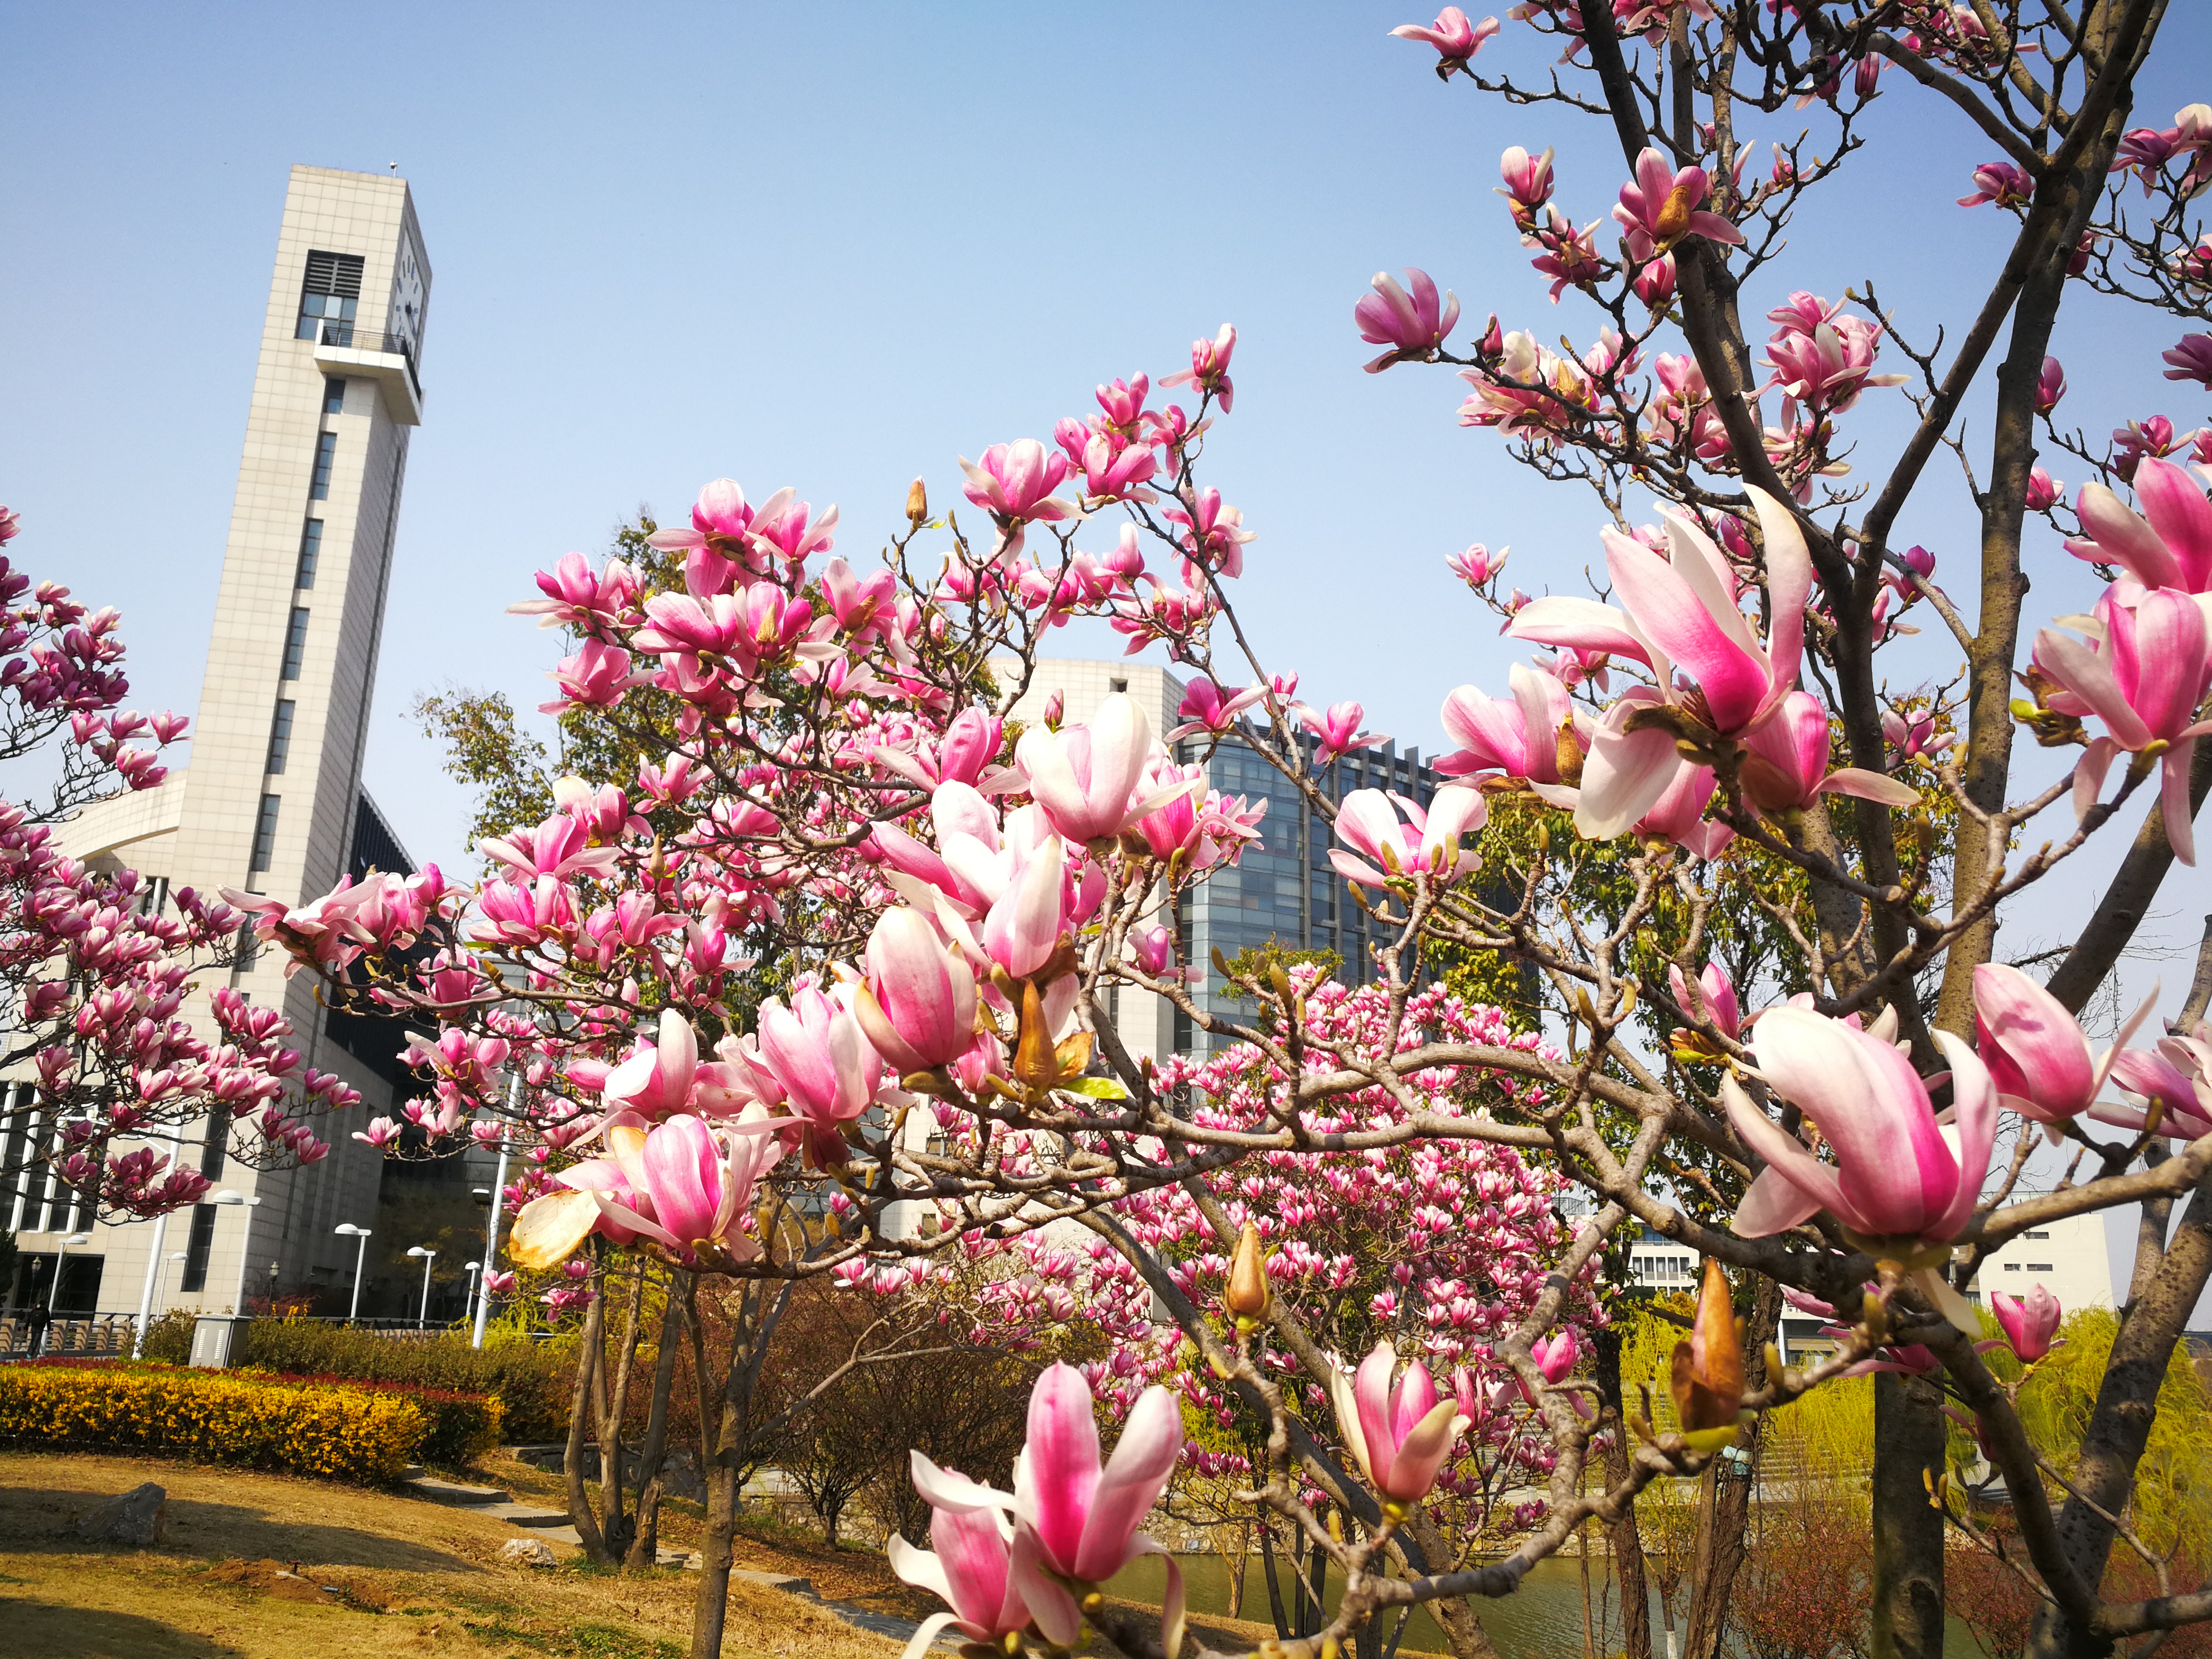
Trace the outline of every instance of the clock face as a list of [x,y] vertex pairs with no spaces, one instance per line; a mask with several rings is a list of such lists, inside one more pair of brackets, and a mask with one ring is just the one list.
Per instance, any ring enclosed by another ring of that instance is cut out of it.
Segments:
[[402,242],[396,264],[388,328],[400,336],[411,349],[419,341],[424,294],[418,258],[411,240]]

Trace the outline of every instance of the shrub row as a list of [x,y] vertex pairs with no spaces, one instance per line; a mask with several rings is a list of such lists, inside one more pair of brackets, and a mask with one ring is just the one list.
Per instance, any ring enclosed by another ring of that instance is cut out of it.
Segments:
[[[354,1379],[332,1376],[298,1376],[246,1368],[223,1373],[205,1373],[282,1386],[315,1386],[398,1395],[411,1401],[421,1411],[428,1425],[421,1443],[412,1449],[414,1461],[461,1470],[500,1443],[503,1421],[502,1402],[495,1396],[427,1388],[410,1383]],[[108,1373],[168,1371],[176,1368],[164,1362],[57,1355],[29,1362],[33,1369],[63,1369]]]
[[515,1341],[474,1350],[463,1335],[450,1334],[419,1340],[393,1339],[369,1331],[310,1320],[255,1320],[246,1328],[240,1364],[286,1375],[409,1385],[451,1393],[495,1396],[503,1408],[501,1431],[508,1439],[526,1443],[562,1439],[566,1435],[573,1358],[567,1349]]
[[414,1398],[399,1392],[309,1384],[149,1364],[91,1366],[16,1365],[0,1369],[0,1445],[143,1451],[376,1485],[396,1480],[431,1432],[431,1420]]

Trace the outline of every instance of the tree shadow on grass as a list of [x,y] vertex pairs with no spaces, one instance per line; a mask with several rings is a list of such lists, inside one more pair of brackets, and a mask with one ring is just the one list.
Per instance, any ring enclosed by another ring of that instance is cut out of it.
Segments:
[[0,1619],[0,1656],[36,1656],[38,1659],[240,1659],[241,1650],[147,1617],[33,1600],[9,1599]]
[[[167,1499],[164,1540],[142,1553],[173,1560],[269,1559],[398,1571],[478,1573],[477,1563],[427,1544],[353,1527],[278,1519],[251,1506],[206,1502],[172,1496]],[[88,1543],[75,1534],[73,1522],[106,1499],[100,1495],[78,1491],[15,1487],[0,1489],[0,1550],[27,1554],[76,1554],[103,1553],[117,1547]],[[396,1515],[393,1531],[402,1530],[416,1516]],[[0,1630],[0,1654],[14,1638],[13,1633]]]

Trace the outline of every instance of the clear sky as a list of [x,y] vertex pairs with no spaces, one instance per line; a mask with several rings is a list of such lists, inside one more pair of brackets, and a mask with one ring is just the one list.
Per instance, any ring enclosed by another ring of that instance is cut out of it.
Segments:
[[[300,161],[407,177],[435,273],[423,362],[427,414],[411,451],[366,778],[413,854],[465,868],[466,801],[404,713],[416,695],[450,685],[503,689],[526,707],[544,696],[550,637],[501,613],[564,550],[602,551],[615,523],[643,502],[669,517],[716,475],[842,507],[845,553],[870,557],[920,471],[939,504],[957,500],[955,459],[1085,410],[1097,380],[1183,366],[1190,338],[1236,322],[1237,404],[1210,448],[1212,476],[1257,531],[1240,600],[1276,668],[1297,668],[1316,702],[1359,697],[1376,727],[1433,750],[1443,693],[1468,681],[1499,690],[1513,653],[1440,564],[1450,549],[1510,544],[1522,586],[1571,592],[1598,555],[1595,502],[1515,469],[1493,438],[1455,425],[1460,383],[1435,368],[1367,375],[1349,310],[1376,269],[1419,264],[1483,317],[1587,344],[1596,325],[1586,305],[1548,305],[1492,194],[1504,145],[1559,146],[1561,204],[1580,222],[1603,217],[1625,173],[1608,128],[1560,111],[1506,109],[1431,75],[1432,53],[1385,33],[1433,9],[1363,1],[1277,6],[387,6],[358,16],[234,2],[220,7],[16,5],[0,18],[7,163],[0,172],[0,497],[23,512],[22,562],[125,613],[137,703],[189,711],[196,702],[288,167]],[[1881,131],[1761,281],[1754,309],[1869,280],[1915,345],[1962,327],[2005,251],[2010,222],[1952,205],[1990,147],[1896,76]],[[2149,412],[2201,423],[2203,395],[2159,378],[2177,325],[2082,295],[2060,320],[2072,416],[2094,433]],[[2175,7],[2138,112],[2160,123],[2207,89],[2189,76],[2212,48],[2212,15]],[[1954,471],[1924,488],[1900,533],[1935,549],[1961,592],[1973,520]],[[2017,953],[2059,937],[2099,884],[2087,864],[2007,930]],[[2191,946],[2209,886],[2184,872],[2145,933],[2153,950]],[[1881,392],[1850,419],[1867,476],[1894,452],[1905,406]],[[2049,611],[2087,607],[2094,578],[2047,544],[2031,566]],[[1545,43],[1510,23],[1481,64],[1541,77]],[[1894,684],[1948,678],[1956,653],[1932,636],[1897,655]],[[1761,139],[1833,131],[1818,108],[1758,127]],[[2129,982],[2187,979],[2179,955],[2130,965]],[[1072,636],[1067,655],[1111,653],[1103,632]]]

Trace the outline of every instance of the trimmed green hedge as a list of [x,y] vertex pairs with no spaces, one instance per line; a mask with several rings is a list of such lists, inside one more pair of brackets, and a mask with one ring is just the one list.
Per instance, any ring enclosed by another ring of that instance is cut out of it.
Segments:
[[458,1333],[421,1340],[398,1339],[319,1321],[256,1319],[247,1326],[237,1360],[240,1365],[286,1375],[412,1386],[450,1394],[493,1396],[503,1408],[499,1433],[525,1444],[562,1439],[566,1436],[574,1360],[568,1346],[509,1342],[477,1351]]

